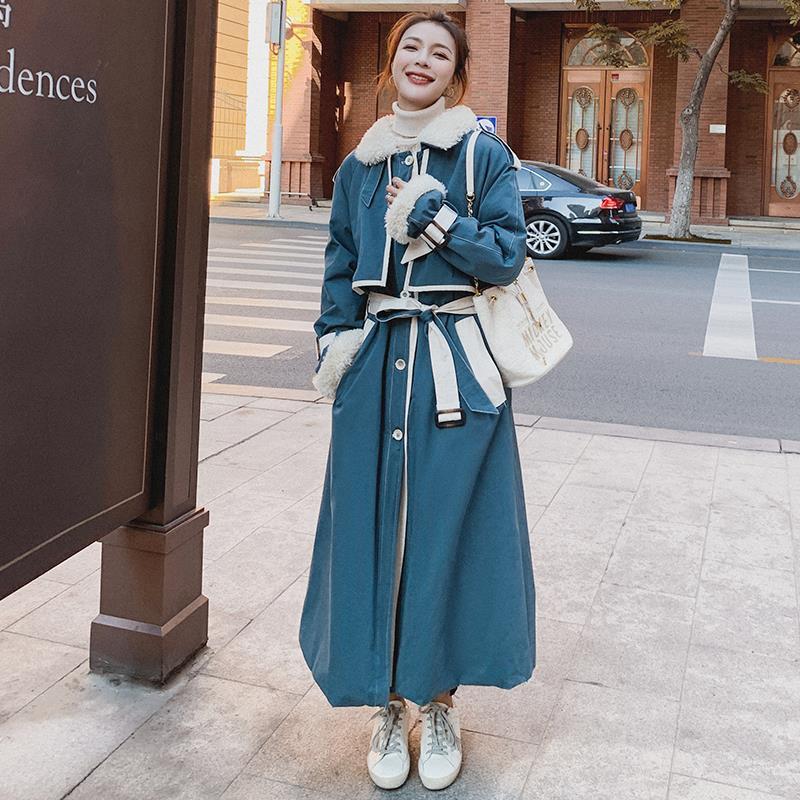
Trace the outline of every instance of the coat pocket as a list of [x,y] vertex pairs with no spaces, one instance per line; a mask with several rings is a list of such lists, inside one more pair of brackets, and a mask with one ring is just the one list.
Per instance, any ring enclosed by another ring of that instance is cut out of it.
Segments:
[[369,343],[369,335],[376,323],[368,317],[363,324],[363,338],[359,347],[354,354],[349,364],[340,379],[335,393],[334,404],[340,404],[349,387],[350,380],[358,370],[359,364],[363,357]]
[[488,350],[475,316],[471,315],[463,317],[456,322],[456,331],[473,374],[492,404],[498,407],[506,401],[506,397],[500,373]]
[[360,197],[362,202],[366,207],[371,205],[384,172],[384,163],[372,165],[364,182]]

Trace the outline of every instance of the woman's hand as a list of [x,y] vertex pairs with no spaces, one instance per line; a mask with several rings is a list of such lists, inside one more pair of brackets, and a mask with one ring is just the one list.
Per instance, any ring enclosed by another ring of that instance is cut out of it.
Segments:
[[386,188],[387,191],[386,196],[387,205],[391,206],[392,202],[399,192],[407,183],[398,177],[393,177],[391,183]]

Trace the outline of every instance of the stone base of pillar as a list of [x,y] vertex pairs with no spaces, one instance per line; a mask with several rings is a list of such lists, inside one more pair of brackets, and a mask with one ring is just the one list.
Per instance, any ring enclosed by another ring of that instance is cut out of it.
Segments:
[[[724,168],[697,167],[695,170],[691,214],[692,224],[723,225],[728,225],[727,208],[727,188],[731,172]],[[671,208],[673,203],[678,169],[674,167],[666,171],[669,183],[668,192],[668,209],[665,221],[669,221]]]
[[163,684],[170,675],[206,644],[208,636],[208,599],[202,595],[203,531],[210,518],[206,509],[195,509],[168,525],[132,524],[120,527],[102,539],[102,556],[100,612],[91,625],[90,648],[90,670],[98,672],[114,672],[157,684]]

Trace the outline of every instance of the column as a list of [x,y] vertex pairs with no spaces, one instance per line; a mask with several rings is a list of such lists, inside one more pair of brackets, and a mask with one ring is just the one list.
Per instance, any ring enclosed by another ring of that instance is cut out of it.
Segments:
[[466,29],[470,42],[472,71],[470,75],[470,87],[465,102],[479,115],[497,116],[497,134],[506,139],[508,123],[508,104],[509,56],[511,45],[511,10],[504,0],[469,0],[466,11]]

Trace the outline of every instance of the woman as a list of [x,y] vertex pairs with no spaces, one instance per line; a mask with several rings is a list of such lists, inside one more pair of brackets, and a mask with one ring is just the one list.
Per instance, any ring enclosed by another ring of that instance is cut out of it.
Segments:
[[425,787],[441,789],[454,781],[461,765],[460,725],[452,695],[460,683],[511,688],[531,678],[535,662],[534,586],[522,482],[509,391],[504,388],[473,311],[474,282],[507,285],[518,275],[526,255],[524,216],[515,176],[520,161],[498,137],[481,131],[474,142],[475,216],[470,216],[465,190],[467,141],[479,127],[473,111],[461,104],[445,109],[445,99],[467,89],[468,45],[464,31],[446,13],[407,13],[391,29],[379,90],[391,82],[398,92],[392,113],[375,122],[340,166],[335,178],[320,316],[315,325],[320,356],[314,383],[321,392],[334,397],[329,457],[299,636],[302,651],[316,681],[332,706],[379,705],[367,760],[370,776],[380,788],[400,787],[409,773],[407,698],[419,705],[422,721],[418,771]]

